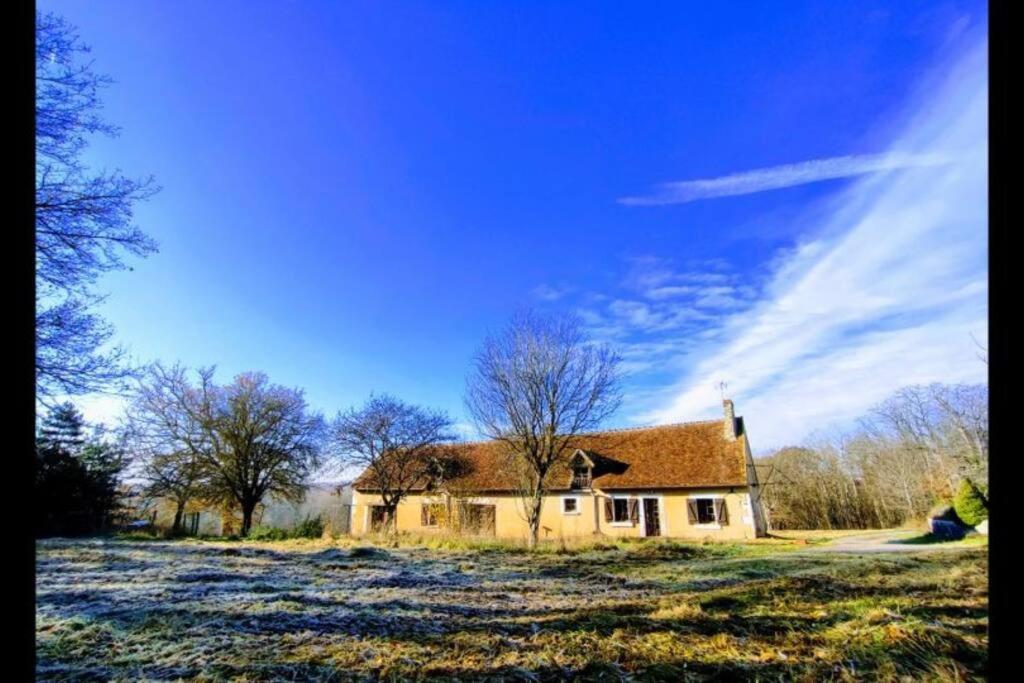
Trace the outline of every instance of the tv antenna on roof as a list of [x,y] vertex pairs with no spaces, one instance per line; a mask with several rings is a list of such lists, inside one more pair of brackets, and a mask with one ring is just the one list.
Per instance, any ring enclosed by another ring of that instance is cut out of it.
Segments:
[[719,388],[722,400],[726,399],[725,398],[725,391],[728,385],[726,381],[720,380],[716,385],[717,388]]

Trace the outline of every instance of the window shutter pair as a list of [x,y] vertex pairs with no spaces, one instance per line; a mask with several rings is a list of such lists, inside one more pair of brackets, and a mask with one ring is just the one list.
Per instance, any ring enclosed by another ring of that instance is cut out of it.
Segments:
[[[628,502],[628,519],[633,524],[639,524],[639,501],[636,499],[630,499]],[[604,503],[604,509],[605,521],[610,523],[614,521],[614,506],[613,499],[609,498],[605,498]]]
[[715,515],[717,522],[722,525],[728,525],[728,516],[724,498],[718,498],[714,500]]
[[687,511],[689,524],[693,525],[698,523],[698,509],[696,500],[692,498],[687,498]]

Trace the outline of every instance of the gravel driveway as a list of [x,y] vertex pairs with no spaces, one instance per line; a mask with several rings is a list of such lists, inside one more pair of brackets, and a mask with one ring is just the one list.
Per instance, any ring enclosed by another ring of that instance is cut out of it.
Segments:
[[966,545],[962,542],[918,543],[907,543],[902,541],[922,536],[921,532],[912,530],[885,530],[842,537],[823,545],[813,547],[808,551],[840,553],[914,552],[918,552],[942,550],[958,550],[974,546]]

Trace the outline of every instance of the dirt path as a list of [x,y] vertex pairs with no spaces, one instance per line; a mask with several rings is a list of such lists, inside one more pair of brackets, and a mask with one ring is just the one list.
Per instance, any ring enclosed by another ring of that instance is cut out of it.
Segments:
[[944,550],[957,550],[972,547],[976,547],[962,542],[928,543],[907,543],[903,541],[922,536],[921,532],[910,530],[885,530],[869,532],[842,537],[825,544],[808,549],[819,552],[851,553],[902,552],[914,552]]

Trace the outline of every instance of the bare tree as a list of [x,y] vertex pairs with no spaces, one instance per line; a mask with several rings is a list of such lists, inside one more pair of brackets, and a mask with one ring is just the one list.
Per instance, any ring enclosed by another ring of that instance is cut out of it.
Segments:
[[309,475],[319,466],[324,427],[322,416],[309,412],[302,391],[271,384],[263,373],[243,373],[227,386],[214,385],[212,368],[199,370],[197,384],[189,382],[186,371],[180,365],[167,369],[155,363],[140,381],[133,404],[128,410],[128,422],[136,442],[148,443],[152,453],[186,453],[195,458],[206,494],[211,500],[236,503],[242,510],[241,534],[247,535],[252,525],[254,511],[265,496],[272,495],[288,500],[299,500],[304,494]]
[[928,487],[937,493],[941,491],[952,497],[956,489],[956,475],[944,450],[941,429],[941,416],[927,387],[914,385],[900,388],[889,398],[870,409],[869,416],[861,421],[863,429],[881,439],[891,438],[896,442],[896,446],[910,451],[911,458],[917,458],[920,466],[928,480]]
[[212,455],[211,442],[201,418],[200,394],[189,382],[186,369],[179,365],[167,368],[156,362],[144,370],[126,408],[123,429],[127,440],[141,467],[136,475],[146,481],[146,495],[151,498],[168,498],[176,507],[171,531],[178,534],[187,503],[205,493],[208,476],[208,462]]
[[91,134],[117,135],[118,129],[100,118],[99,90],[111,83],[108,77],[94,73],[91,62],[84,60],[89,48],[82,44],[73,27],[54,14],[37,14],[36,37],[36,184],[35,207],[36,265],[36,372],[39,397],[44,403],[58,394],[80,394],[104,389],[129,375],[122,349],[101,350],[113,333],[109,325],[90,310],[102,299],[92,288],[101,273],[125,268],[124,255],[143,257],[157,250],[155,242],[132,223],[134,203],[147,198],[157,191],[152,179],[132,180],[116,172],[91,172],[81,159]]
[[386,529],[393,529],[397,506],[413,488],[424,483],[427,478],[444,475],[443,452],[437,446],[455,439],[452,429],[452,421],[446,413],[411,405],[389,395],[372,396],[362,407],[338,414],[332,426],[332,446],[344,465],[362,468],[369,485],[379,492],[384,510],[384,525]]
[[987,475],[988,449],[988,390],[986,385],[952,385],[906,386],[869,411],[856,431],[827,440],[811,440],[806,448],[785,448],[761,462],[771,465],[775,481],[764,489],[777,528],[854,528],[895,526],[924,516],[937,503],[949,500],[962,479],[985,483]]
[[989,363],[989,354],[987,346],[982,344],[974,337],[973,333],[970,333],[971,338],[975,345],[980,350],[976,352],[976,356],[987,366]]
[[536,546],[544,496],[549,487],[548,476],[556,464],[567,459],[574,436],[597,427],[616,410],[621,402],[619,356],[607,346],[591,343],[578,316],[570,314],[551,318],[527,311],[517,314],[501,334],[487,337],[476,355],[466,390],[466,406],[481,432],[505,445],[510,458],[510,470],[520,482],[519,494],[530,531],[529,545]]
[[166,498],[176,506],[172,526],[172,533],[180,533],[184,513],[189,502],[203,498],[206,481],[204,476],[203,463],[197,455],[189,451],[175,451],[175,452],[151,454],[144,462],[142,476],[147,479],[146,495],[151,498]]
[[935,404],[942,419],[947,447],[958,465],[960,474],[983,488],[987,488],[989,448],[989,433],[988,410],[989,394],[987,384],[969,385],[950,385],[934,384],[929,386],[930,398]]

